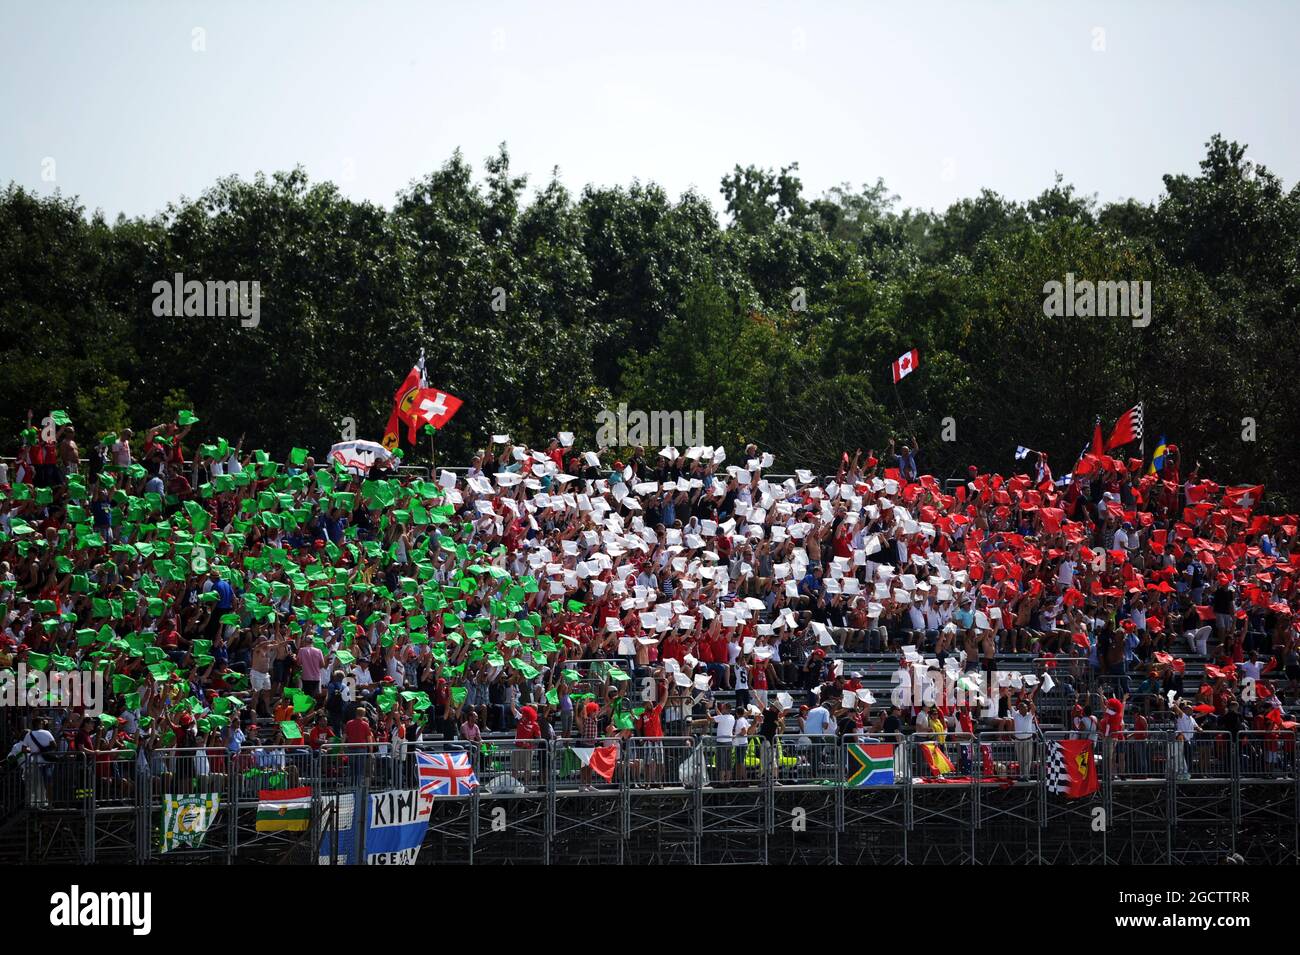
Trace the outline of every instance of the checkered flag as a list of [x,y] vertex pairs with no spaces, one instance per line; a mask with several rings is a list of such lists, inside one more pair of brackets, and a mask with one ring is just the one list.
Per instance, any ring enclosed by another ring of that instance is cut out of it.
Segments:
[[1066,767],[1064,750],[1057,741],[1048,741],[1049,753],[1046,771],[1046,785],[1048,792],[1056,794],[1064,794],[1068,792],[1070,787],[1070,777]]
[[1144,438],[1144,408],[1141,402],[1120,416],[1110,437],[1105,446],[1109,450],[1117,448],[1134,441],[1142,442]]
[[1098,775],[1092,742],[1088,740],[1069,740],[1064,742],[1047,740],[1048,750],[1045,773],[1046,788],[1049,792],[1072,799],[1083,798],[1096,793],[1099,787]]

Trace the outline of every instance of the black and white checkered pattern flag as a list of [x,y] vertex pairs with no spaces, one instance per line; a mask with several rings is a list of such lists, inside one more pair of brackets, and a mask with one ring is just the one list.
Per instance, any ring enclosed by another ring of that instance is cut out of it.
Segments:
[[1046,786],[1048,791],[1055,794],[1064,794],[1068,792],[1070,784],[1070,777],[1066,768],[1064,750],[1058,742],[1048,741],[1049,752],[1046,770]]

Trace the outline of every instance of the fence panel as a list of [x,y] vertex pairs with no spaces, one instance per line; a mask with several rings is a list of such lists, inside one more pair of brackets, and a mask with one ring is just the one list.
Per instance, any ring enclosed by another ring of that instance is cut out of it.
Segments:
[[1113,780],[1164,779],[1168,771],[1169,746],[1167,734],[1159,731],[1142,731],[1140,735],[1131,732],[1122,737],[1102,741],[1101,750],[1104,760],[1109,760],[1109,771]]
[[538,740],[525,741],[502,740],[482,743],[479,748],[476,772],[481,794],[506,795],[547,792],[554,786],[552,754],[546,741]]
[[1295,765],[1295,736],[1291,732],[1241,732],[1237,749],[1240,762],[1240,774],[1243,779],[1287,779],[1293,776]]
[[260,773],[260,778],[267,781],[296,780],[296,786],[308,782],[323,794],[353,790],[363,783],[373,790],[413,788],[417,785],[412,753],[414,748],[412,744],[402,744],[396,747],[390,744],[359,743],[355,744],[327,744],[316,750],[304,747],[290,747],[277,754],[271,746],[263,754],[241,753],[239,765],[245,774]]
[[85,753],[67,752],[38,755],[25,754],[18,760],[14,772],[5,774],[5,785],[11,791],[5,802],[35,809],[64,809],[76,807],[87,797],[93,784]]
[[983,753],[979,744],[985,742],[990,745],[991,755],[993,742],[1002,742],[999,738],[1002,734],[984,734],[978,737],[962,733],[949,733],[939,734],[918,732],[911,735],[906,744],[912,777],[923,782],[962,778],[969,780],[980,776]]
[[768,754],[769,772],[777,785],[835,785],[843,779],[844,755],[838,738],[834,736],[812,736],[804,734],[786,734],[775,737]]
[[1179,741],[1176,733],[1171,744],[1171,752],[1174,759],[1176,776],[1185,779],[1226,779],[1231,777],[1233,756],[1232,738],[1226,731],[1199,732],[1190,740]]
[[[657,738],[633,738],[627,741],[626,751],[627,779],[629,787],[635,790],[643,790],[682,786],[689,788],[699,785],[699,766],[695,765],[702,762],[702,757],[697,751],[696,739],[692,737],[661,737]],[[762,765],[761,756],[754,756],[748,748],[744,760],[747,774],[754,779],[759,777]]]

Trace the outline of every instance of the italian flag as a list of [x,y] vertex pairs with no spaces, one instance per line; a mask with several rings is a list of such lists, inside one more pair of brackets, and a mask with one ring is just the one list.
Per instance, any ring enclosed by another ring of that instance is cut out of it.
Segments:
[[603,747],[593,748],[574,748],[573,751],[583,766],[590,766],[592,771],[607,781],[611,781],[618,761],[619,749],[617,745],[608,745]]
[[260,790],[255,829],[260,832],[277,831],[305,831],[309,829],[311,820],[311,787],[301,787],[300,788],[277,790]]

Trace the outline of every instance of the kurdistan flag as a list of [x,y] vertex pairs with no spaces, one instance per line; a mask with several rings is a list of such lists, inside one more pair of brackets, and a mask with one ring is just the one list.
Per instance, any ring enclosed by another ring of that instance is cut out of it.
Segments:
[[220,797],[218,793],[169,796],[163,796],[163,816],[159,850],[164,853],[178,847],[197,847],[202,845],[205,835],[218,813]]
[[311,787],[301,787],[290,789],[264,789],[259,791],[259,800],[255,828],[258,832],[283,831],[305,831],[310,828],[311,818]]

